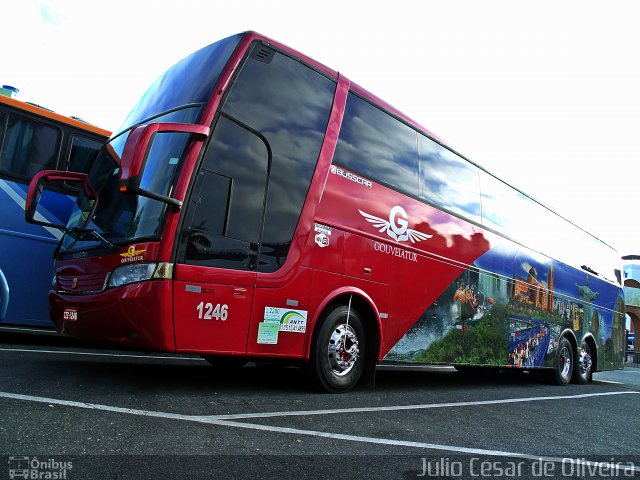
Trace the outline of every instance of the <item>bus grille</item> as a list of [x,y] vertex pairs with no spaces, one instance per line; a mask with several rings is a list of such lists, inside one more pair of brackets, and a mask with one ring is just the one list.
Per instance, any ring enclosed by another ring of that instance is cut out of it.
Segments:
[[99,273],[97,274],[71,275],[58,275],[57,280],[59,291],[74,293],[86,293],[99,292],[104,290],[106,277],[106,273]]

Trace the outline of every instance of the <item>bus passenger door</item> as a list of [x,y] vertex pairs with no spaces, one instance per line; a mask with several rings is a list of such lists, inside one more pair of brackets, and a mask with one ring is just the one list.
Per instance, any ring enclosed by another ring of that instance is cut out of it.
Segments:
[[187,204],[178,252],[178,259],[174,276],[174,325],[176,349],[225,354],[245,354],[257,268],[258,250],[262,228],[270,154],[262,138],[249,129],[222,115],[216,124]]

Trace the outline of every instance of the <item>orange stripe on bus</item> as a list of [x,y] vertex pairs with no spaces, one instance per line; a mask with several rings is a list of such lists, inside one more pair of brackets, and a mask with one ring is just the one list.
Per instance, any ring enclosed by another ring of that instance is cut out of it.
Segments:
[[0,95],[0,103],[2,103],[20,110],[35,114],[44,118],[57,122],[63,123],[83,130],[92,132],[102,136],[110,137],[111,132],[87,123],[79,121],[34,105],[28,104],[18,100]]

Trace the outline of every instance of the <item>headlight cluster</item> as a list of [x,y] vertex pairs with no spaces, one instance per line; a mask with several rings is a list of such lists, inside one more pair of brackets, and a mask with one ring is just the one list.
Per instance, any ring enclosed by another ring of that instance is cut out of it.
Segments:
[[113,270],[109,279],[108,287],[117,287],[148,280],[165,279],[171,279],[173,267],[171,263],[136,263],[129,265],[122,266]]

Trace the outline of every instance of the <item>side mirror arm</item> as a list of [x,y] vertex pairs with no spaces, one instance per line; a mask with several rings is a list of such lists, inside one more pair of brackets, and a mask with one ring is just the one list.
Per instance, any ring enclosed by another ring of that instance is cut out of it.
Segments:
[[207,138],[210,133],[210,128],[204,125],[180,123],[154,123],[147,125],[141,125],[134,128],[130,133],[125,145],[122,156],[119,175],[120,191],[132,193],[147,197],[168,204],[177,211],[181,209],[183,202],[179,200],[140,188],[140,183],[154,135],[158,133],[189,133],[199,138]]
[[139,179],[143,172],[149,148],[154,135],[161,132],[191,133],[199,137],[207,138],[210,133],[210,127],[196,124],[174,123],[153,123],[148,125],[141,125],[133,129],[129,135],[123,151],[119,175],[120,187],[122,191],[131,190],[137,190]]

